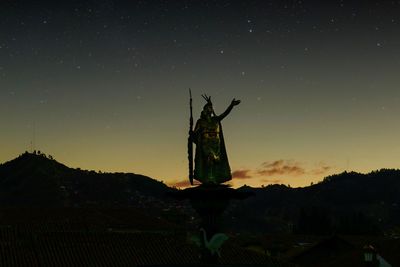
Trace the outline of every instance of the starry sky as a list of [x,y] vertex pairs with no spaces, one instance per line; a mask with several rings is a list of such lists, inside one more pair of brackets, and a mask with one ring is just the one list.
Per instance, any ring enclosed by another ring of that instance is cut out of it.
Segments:
[[328,175],[348,170],[367,172],[382,168],[400,168],[400,125],[398,117],[400,110],[400,1],[328,1],[294,0],[232,1],[221,0],[137,1],[17,1],[0,1],[0,162],[5,162],[32,148],[42,151],[70,167],[109,172],[131,172],[143,174],[172,185],[183,186],[187,179],[187,136],[189,125],[189,101],[188,88],[192,88],[194,119],[198,118],[204,103],[201,94],[211,95],[216,113],[222,113],[234,97],[242,101],[222,123],[233,177],[231,184],[236,187],[244,184],[256,186],[278,183],[289,184],[293,187],[306,186]]

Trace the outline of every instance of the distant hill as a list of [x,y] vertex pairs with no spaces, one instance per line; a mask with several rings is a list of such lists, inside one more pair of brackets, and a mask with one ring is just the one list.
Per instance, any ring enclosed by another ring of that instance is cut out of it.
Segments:
[[0,200],[1,206],[44,206],[48,207],[67,206],[86,206],[90,205],[101,206],[118,206],[133,205],[156,198],[162,198],[167,191],[171,190],[167,185],[146,176],[130,173],[99,173],[94,171],[90,171],[70,168],[58,162],[51,157],[40,153],[30,153],[26,152],[17,158],[0,165]]
[[295,232],[305,234],[322,234],[339,233],[374,234],[396,228],[400,225],[400,170],[383,169],[366,174],[347,172],[327,177],[321,182],[314,185],[302,188],[291,188],[284,185],[272,185],[262,188],[243,187],[238,190],[255,191],[256,197],[247,199],[242,203],[233,203],[228,216],[236,218],[246,218],[246,223],[237,219],[234,225],[239,228],[244,228],[267,232]]
[[[284,185],[271,185],[261,188],[242,187],[237,190],[253,191],[256,195],[243,201],[233,201],[224,215],[226,226],[235,231],[245,231],[279,233],[322,234],[340,233],[347,234],[373,234],[394,232],[400,236],[400,170],[383,169],[366,174],[347,172],[327,177],[319,183],[303,188],[291,188]],[[130,173],[104,173],[70,168],[43,154],[25,153],[15,159],[0,165],[0,207],[28,207],[32,206],[43,207],[134,207],[150,212],[157,217],[162,213],[164,218],[168,218],[176,223],[180,223],[188,218],[195,216],[192,209],[187,202],[178,203],[165,197],[168,191],[175,190],[162,183],[146,176]]]

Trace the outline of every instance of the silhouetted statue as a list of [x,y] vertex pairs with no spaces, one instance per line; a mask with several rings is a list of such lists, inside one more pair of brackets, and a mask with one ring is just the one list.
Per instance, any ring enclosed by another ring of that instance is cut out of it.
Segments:
[[192,177],[204,184],[210,185],[211,184],[217,185],[228,181],[232,178],[223,136],[221,121],[229,114],[233,107],[239,104],[240,100],[233,99],[231,103],[224,113],[218,116],[214,112],[210,96],[203,95],[203,98],[207,101],[201,113],[200,119],[198,119],[194,130],[190,132],[190,140],[196,144],[195,157],[195,166],[193,174],[190,172],[189,177],[192,183]]

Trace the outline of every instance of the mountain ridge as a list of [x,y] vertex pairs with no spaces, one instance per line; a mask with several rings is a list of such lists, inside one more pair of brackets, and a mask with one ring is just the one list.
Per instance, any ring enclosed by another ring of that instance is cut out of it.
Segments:
[[40,153],[30,153],[26,152],[15,159],[6,162],[0,165],[0,200],[3,205],[15,205],[76,206],[80,206],[90,203],[94,204],[107,205],[115,204],[122,205],[129,205],[141,198],[145,196],[149,197],[160,198],[168,191],[172,190],[166,185],[156,180],[146,176],[132,173],[100,173],[93,171],[70,168],[63,164],[58,162],[50,156]]
[[[232,201],[224,216],[230,227],[236,231],[248,229],[259,232],[316,234],[345,233],[373,234],[391,231],[400,225],[400,170],[392,169],[382,169],[365,174],[354,172],[346,172],[326,177],[320,182],[307,187],[293,188],[283,185],[276,184],[258,188],[243,186],[237,190],[254,192],[255,196],[242,201]],[[0,202],[2,207],[15,206],[64,207],[136,207],[149,210],[154,208],[155,214],[165,211],[180,210],[185,214],[193,214],[193,210],[188,203],[176,203],[165,195],[172,190],[177,190],[146,176],[130,173],[104,173],[70,168],[43,154],[25,153],[15,159],[0,165]]]
[[[265,225],[269,225],[278,232],[295,232],[305,234],[329,234],[336,233],[367,234],[388,233],[393,229],[397,229],[400,224],[400,170],[394,169],[382,169],[365,174],[354,172],[345,172],[325,177],[323,181],[310,186],[298,188],[291,188],[284,185],[270,185],[263,188],[252,188],[246,187],[242,190],[253,191],[257,197],[248,199],[240,203],[235,203],[236,207],[232,208],[231,216],[248,218],[253,224],[253,229],[265,231]],[[238,227],[244,229],[243,225]]]

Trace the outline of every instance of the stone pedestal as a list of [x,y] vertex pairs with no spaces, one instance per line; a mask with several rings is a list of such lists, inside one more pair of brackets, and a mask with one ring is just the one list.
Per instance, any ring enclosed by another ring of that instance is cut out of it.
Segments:
[[[222,233],[220,217],[228,206],[231,200],[242,200],[254,195],[250,192],[242,192],[224,185],[201,185],[199,186],[193,187],[170,193],[169,196],[181,200],[189,200],[192,206],[200,217],[201,221],[199,227],[199,229],[203,228],[206,232],[208,240],[217,233]],[[202,248],[202,262],[206,264],[218,264],[218,255],[216,254],[212,255],[205,247],[203,241]]]

